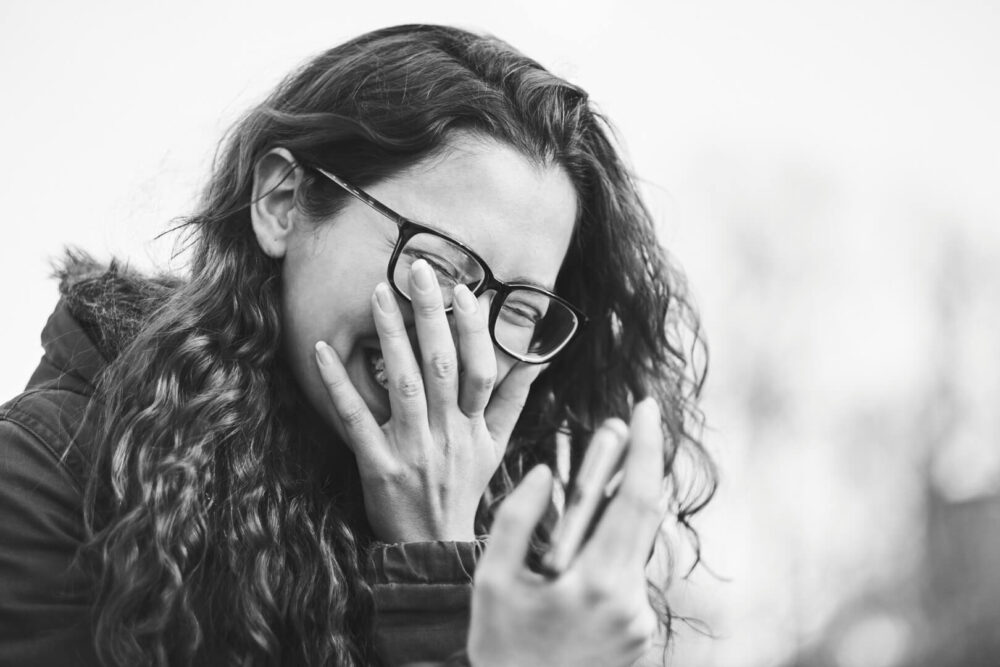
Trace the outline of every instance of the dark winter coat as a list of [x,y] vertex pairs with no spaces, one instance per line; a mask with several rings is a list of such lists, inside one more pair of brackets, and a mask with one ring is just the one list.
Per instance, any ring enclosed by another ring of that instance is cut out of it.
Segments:
[[[134,335],[137,319],[131,310],[141,309],[143,300],[164,287],[85,263],[70,264],[60,286],[62,297],[41,334],[44,355],[23,393],[0,407],[0,667],[43,665],[98,665],[92,641],[90,586],[75,557],[84,537],[82,510],[94,435],[82,419],[97,378],[118,349]],[[376,566],[377,643],[381,654],[389,665],[423,661],[465,665],[461,654],[467,634],[472,575],[482,543],[425,542],[377,546],[372,556]]]

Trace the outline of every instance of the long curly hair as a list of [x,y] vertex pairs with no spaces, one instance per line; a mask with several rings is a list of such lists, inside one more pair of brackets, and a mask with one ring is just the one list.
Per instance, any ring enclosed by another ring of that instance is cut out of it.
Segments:
[[[591,325],[537,380],[477,517],[477,530],[487,532],[495,506],[535,463],[555,463],[558,439],[568,443],[575,472],[594,429],[608,416],[627,417],[635,401],[650,394],[660,400],[668,445],[663,455],[675,512],[684,526],[714,493],[715,471],[698,438],[702,419],[696,403],[705,375],[703,338],[680,276],[658,243],[650,216],[611,140],[609,125],[588,103],[587,95],[497,39],[443,26],[413,25],[374,31],[323,53],[284,80],[270,96],[237,123],[224,140],[198,210],[181,225],[190,234],[191,270],[152,308],[139,333],[103,374],[95,403],[101,436],[86,499],[89,555],[96,571],[96,643],[104,662],[126,665],[179,663],[361,665],[378,663],[373,637],[374,606],[367,552],[373,541],[360,504],[361,490],[354,460],[346,447],[329,447],[330,434],[310,408],[282,359],[281,264],[260,251],[248,215],[255,163],[269,150],[279,146],[364,188],[435,154],[457,130],[504,141],[530,159],[565,168],[578,194],[578,224],[555,289],[589,313]],[[318,225],[344,203],[344,193],[307,169],[295,202]],[[650,582],[665,626],[674,618],[662,594],[664,582]],[[692,463],[678,473],[678,455]],[[544,529],[534,548],[545,548]]]

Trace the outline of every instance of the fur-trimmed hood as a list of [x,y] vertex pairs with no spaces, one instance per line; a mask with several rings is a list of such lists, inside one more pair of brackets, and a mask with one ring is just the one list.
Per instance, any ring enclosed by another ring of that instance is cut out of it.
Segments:
[[105,360],[112,360],[133,340],[146,320],[181,282],[177,277],[164,274],[147,276],[116,260],[104,265],[80,250],[67,250],[65,255],[56,265],[54,275],[59,281],[59,289],[63,305],[86,333]]

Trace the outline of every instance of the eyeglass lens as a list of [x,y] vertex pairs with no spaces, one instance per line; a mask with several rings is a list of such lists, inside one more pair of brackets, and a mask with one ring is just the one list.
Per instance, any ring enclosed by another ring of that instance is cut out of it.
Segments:
[[[508,352],[529,360],[540,360],[561,347],[571,338],[578,325],[577,316],[563,304],[538,291],[515,287],[505,298],[493,327],[493,334],[497,343]],[[451,308],[453,301],[453,290],[459,284],[464,284],[474,291],[485,281],[485,272],[481,264],[461,247],[440,236],[428,233],[418,233],[408,239],[400,252],[392,276],[395,287],[409,299],[409,270],[416,259],[424,259],[435,270],[442,293],[445,307]]]

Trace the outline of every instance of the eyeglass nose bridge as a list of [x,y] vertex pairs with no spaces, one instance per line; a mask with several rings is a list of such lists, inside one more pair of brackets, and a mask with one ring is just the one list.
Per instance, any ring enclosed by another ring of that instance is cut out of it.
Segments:
[[493,321],[506,297],[510,293],[511,288],[498,280],[491,274],[487,271],[483,279],[476,289],[472,291],[473,296],[478,299],[483,295],[489,292],[493,292],[493,296],[490,300],[490,320],[492,325]]

